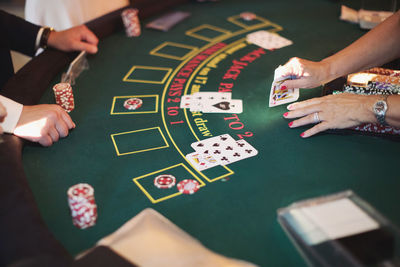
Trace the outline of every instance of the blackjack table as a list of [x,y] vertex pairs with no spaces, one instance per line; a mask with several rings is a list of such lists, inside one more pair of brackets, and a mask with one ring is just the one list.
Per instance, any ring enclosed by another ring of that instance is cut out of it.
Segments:
[[[306,264],[277,221],[277,209],[303,199],[325,195],[350,189],[372,205],[396,225],[400,224],[400,214],[398,210],[400,181],[398,164],[400,144],[390,139],[365,135],[324,133],[305,139],[299,135],[311,126],[290,129],[283,115],[287,110],[285,105],[268,108],[269,95],[276,68],[295,56],[316,61],[323,59],[350,44],[365,33],[359,26],[339,20],[340,1],[318,0],[291,1],[287,0],[224,0],[216,2],[179,2],[168,10],[191,12],[189,17],[168,31],[158,31],[144,26],[166,10],[161,9],[141,17],[142,34],[138,37],[127,37],[122,25],[100,24],[107,33],[101,36],[97,54],[87,56],[89,69],[82,72],[73,85],[75,108],[70,114],[76,126],[67,137],[47,148],[6,135],[1,146],[7,147],[7,166],[2,165],[3,172],[21,176],[26,179],[40,213],[49,230],[73,256],[95,245],[98,240],[114,231],[145,208],[153,208],[212,250],[226,256],[246,260],[261,266],[302,266]],[[77,55],[48,50],[29,63],[30,72],[23,69],[7,85],[4,93],[25,104],[55,103],[52,87],[59,82],[69,63]],[[198,171],[184,156],[193,152],[192,143],[221,134],[230,134],[235,140],[244,139],[259,151],[257,155],[231,164]],[[73,225],[67,201],[67,190],[77,183],[88,183],[93,187],[99,216],[95,226],[82,230]],[[194,112],[180,108],[181,97],[196,92],[232,92],[232,98],[243,100],[243,112],[239,114]],[[260,30],[276,33],[292,41],[292,45],[274,50],[266,50],[246,41],[246,35]],[[199,182],[200,189],[193,194],[181,194],[176,187],[161,189],[154,186],[154,178],[163,174],[173,175],[178,182],[190,178]],[[321,96],[322,87],[300,90],[300,101]],[[123,103],[130,98],[139,98],[144,102],[140,108],[133,110],[125,109]],[[244,10],[257,14],[253,20],[245,20],[239,16]],[[348,1],[357,8],[359,1]],[[139,14],[147,13],[139,8]]]

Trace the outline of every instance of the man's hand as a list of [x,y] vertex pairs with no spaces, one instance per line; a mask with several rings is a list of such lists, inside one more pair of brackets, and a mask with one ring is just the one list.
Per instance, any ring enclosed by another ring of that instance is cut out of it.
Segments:
[[57,105],[52,105],[42,104],[44,105],[24,106],[20,118],[14,131],[15,135],[33,142],[38,142],[44,146],[51,146],[54,142],[58,141],[60,137],[66,137],[70,129],[75,128],[75,124],[70,117],[67,112]]
[[[3,122],[5,117],[7,116],[7,112],[4,106],[0,103],[0,122]],[[1,126],[0,127],[0,134],[4,133],[3,132],[3,130]]]
[[95,34],[91,31],[84,25],[80,25],[63,31],[58,32],[54,31],[51,32],[48,41],[48,45],[54,48],[64,51],[68,52],[73,51],[85,51],[91,54],[97,53],[97,49],[98,39]]

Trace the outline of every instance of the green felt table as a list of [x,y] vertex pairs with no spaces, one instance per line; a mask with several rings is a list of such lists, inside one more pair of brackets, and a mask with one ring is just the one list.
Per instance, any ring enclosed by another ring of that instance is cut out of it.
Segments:
[[[339,20],[340,5],[337,1],[319,0],[287,1],[225,0],[220,2],[200,4],[193,2],[173,8],[191,12],[192,16],[166,33],[144,28],[139,38],[127,38],[123,31],[117,32],[101,41],[97,55],[88,57],[90,69],[82,73],[73,87],[76,107],[70,114],[77,126],[69,135],[49,148],[30,145],[25,146],[23,154],[24,169],[45,222],[56,237],[74,255],[86,249],[147,207],[155,209],[209,248],[227,256],[243,259],[262,266],[301,266],[305,263],[277,222],[277,209],[296,201],[349,189],[354,191],[379,210],[396,224],[400,223],[398,209],[400,180],[398,173],[399,143],[380,138],[355,135],[323,134],[304,140],[299,136],[307,127],[291,130],[282,115],[287,110],[285,105],[268,108],[269,92],[275,68],[295,56],[315,60],[319,60],[341,49],[365,33],[356,26]],[[185,159],[185,155],[194,151],[189,144],[193,142],[228,132],[235,139],[244,138],[258,150],[258,155],[223,167],[219,166],[202,172],[197,171]],[[242,99],[244,111],[236,117],[232,114],[205,114],[178,108],[181,95],[197,91],[231,91],[233,99]],[[67,201],[67,189],[76,183],[88,183],[94,187],[99,216],[96,226],[85,230],[76,229],[72,224]],[[257,30],[276,32],[293,41],[293,45],[273,51],[264,50],[246,42],[246,35]],[[182,195],[175,188],[160,190],[153,185],[154,176],[165,173],[174,175],[178,180],[197,179],[202,188],[194,195]],[[142,108],[134,111],[125,110],[122,106],[123,100],[133,96],[141,98],[144,102]],[[55,103],[51,87],[61,79],[59,74],[42,97],[41,103]],[[300,101],[321,95],[321,88],[301,91]],[[258,14],[256,20],[247,22],[237,16],[245,10]],[[144,26],[150,19],[141,22]]]

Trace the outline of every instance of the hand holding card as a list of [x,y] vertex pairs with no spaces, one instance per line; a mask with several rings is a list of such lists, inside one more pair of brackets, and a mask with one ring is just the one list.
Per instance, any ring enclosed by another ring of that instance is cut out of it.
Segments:
[[274,80],[271,87],[270,94],[269,103],[269,107],[273,107],[278,105],[285,104],[296,101],[299,97],[299,89],[297,88],[292,89],[288,89],[284,86],[281,86],[284,81],[289,80],[296,78],[296,77],[289,75],[284,76],[282,75],[283,71],[283,67],[279,66],[275,71],[274,78]]

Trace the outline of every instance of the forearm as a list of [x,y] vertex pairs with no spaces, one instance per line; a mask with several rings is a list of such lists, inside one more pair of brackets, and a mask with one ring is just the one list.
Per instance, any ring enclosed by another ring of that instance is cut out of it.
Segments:
[[332,80],[338,77],[362,70],[381,65],[399,57],[400,57],[400,10],[392,16],[366,34],[350,45],[332,56],[331,56],[321,61],[327,65],[326,80]]
[[388,109],[386,113],[386,121],[388,124],[397,128],[400,128],[400,95],[391,95],[387,100]]
[[[382,99],[382,95],[371,95],[367,96],[361,96],[359,103],[362,103],[362,109],[358,112],[353,113],[358,114],[357,119],[360,123],[378,123],[375,115],[373,109],[374,104],[379,100]],[[400,128],[400,95],[390,95],[386,100],[388,108],[386,114],[385,119],[388,124],[393,127]]]
[[[10,49],[15,50],[30,56],[33,56],[35,52],[35,43],[36,39],[40,26],[35,25],[24,20],[20,18],[0,10],[0,32],[2,37],[7,41],[7,45]],[[3,42],[1,41],[1,42],[3,46]]]

